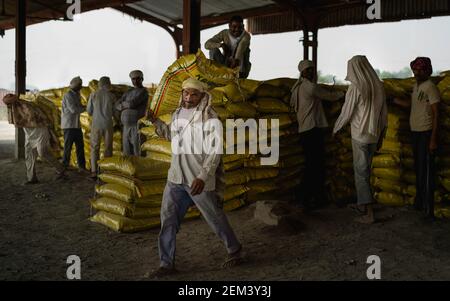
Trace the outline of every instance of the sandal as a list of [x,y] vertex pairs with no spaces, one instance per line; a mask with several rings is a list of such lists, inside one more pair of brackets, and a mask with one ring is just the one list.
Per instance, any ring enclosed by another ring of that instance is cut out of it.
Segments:
[[243,260],[242,255],[241,257],[242,246],[240,246],[238,250],[233,253],[229,254],[227,259],[226,260],[222,265],[222,268],[228,268],[236,266],[241,264]]

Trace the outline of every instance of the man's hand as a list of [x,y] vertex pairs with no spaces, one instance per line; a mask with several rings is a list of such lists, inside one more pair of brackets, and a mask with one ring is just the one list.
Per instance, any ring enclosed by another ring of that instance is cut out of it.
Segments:
[[438,145],[435,139],[431,139],[429,145],[429,150],[431,154],[435,154],[436,151],[438,147]]
[[191,194],[192,196],[197,195],[203,192],[203,190],[205,185],[204,181],[198,178],[195,178],[193,182],[191,188]]
[[220,47],[221,49],[222,47],[223,51],[225,57],[229,56],[230,52],[230,50],[228,46],[224,43],[222,43]]
[[148,120],[152,122],[153,123],[155,122],[157,118],[154,113],[150,108],[147,112],[146,116]]
[[240,66],[240,60],[238,59],[231,58],[233,59],[231,59],[230,68],[232,68],[232,69],[237,67]]

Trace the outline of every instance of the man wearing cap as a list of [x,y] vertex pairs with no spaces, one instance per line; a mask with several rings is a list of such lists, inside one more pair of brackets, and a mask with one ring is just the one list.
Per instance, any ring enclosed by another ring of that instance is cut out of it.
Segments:
[[[223,150],[222,124],[217,117],[217,113],[211,108],[211,96],[208,92],[205,84],[195,79],[191,78],[183,82],[180,104],[172,116],[172,121],[169,126],[156,117],[151,110],[148,114],[148,118],[155,126],[158,135],[172,141],[172,160],[168,175],[168,181],[164,191],[161,209],[161,229],[159,237],[160,268],[153,273],[154,277],[164,276],[175,272],[175,255],[176,235],[180,227],[181,222],[189,207],[195,204],[208,224],[224,243],[228,253],[228,257],[223,266],[227,267],[235,265],[240,262],[241,245],[235,235],[221,206],[224,188],[224,173],[221,155]],[[196,146],[200,151],[195,151]]]
[[416,177],[416,196],[414,204],[415,209],[424,211],[426,218],[430,220],[434,220],[434,201],[435,179],[436,175],[435,166],[435,154],[438,147],[438,125],[440,93],[437,87],[430,79],[433,71],[430,58],[426,57],[419,57],[410,63],[410,66],[416,79],[411,98],[411,100],[406,100],[395,98],[394,103],[404,107],[411,107],[410,118],[410,126],[411,130]]
[[77,163],[80,171],[86,171],[86,166],[84,150],[83,133],[80,124],[80,114],[85,111],[86,108],[81,104],[81,100],[80,91],[82,87],[82,79],[79,77],[71,79],[69,91],[63,96],[61,116],[61,127],[64,133],[64,142],[63,165],[67,167],[70,163],[71,153],[74,142],[76,146]]
[[55,134],[48,129],[52,124],[50,120],[40,108],[33,103],[21,100],[16,95],[8,94],[2,99],[8,108],[8,119],[9,123],[14,125],[19,128],[23,128],[25,135],[25,159],[27,174],[27,180],[24,184],[35,184],[39,183],[36,173],[36,161],[38,156],[55,168],[59,179],[64,177],[64,167],[53,155],[51,151],[53,145],[55,150],[60,146]]
[[134,87],[128,91],[117,101],[116,109],[121,111],[121,120],[123,127],[122,141],[123,143],[123,155],[128,156],[140,156],[140,138],[138,128],[138,120],[145,116],[149,96],[147,90],[143,85],[143,74],[141,70],[136,70],[129,73]]
[[92,122],[90,139],[91,147],[91,177],[95,178],[97,174],[97,162],[99,158],[100,145],[103,137],[104,145],[104,157],[112,157],[113,148],[113,109],[116,99],[114,95],[111,91],[111,82],[108,76],[100,78],[97,91],[91,94],[87,106],[87,113],[92,116]]
[[[251,69],[250,56],[250,44],[251,36],[244,28],[243,18],[240,16],[233,16],[229,22],[229,29],[223,30],[208,40],[205,44],[205,48],[210,51],[210,59],[231,68],[240,67],[239,78],[247,78]],[[223,53],[219,50],[223,48]]]
[[[298,122],[298,130],[301,138],[300,142],[305,155],[305,161],[306,167],[304,179],[298,188],[297,195],[297,201],[307,210],[315,206],[326,202],[326,196],[324,192],[324,182],[325,178],[324,161],[324,134],[323,129],[329,126],[328,125],[322,104],[322,100],[336,101],[344,96],[344,93],[340,91],[329,91],[321,87],[315,83],[315,71],[313,62],[309,60],[304,60],[299,63],[298,68],[300,72],[300,77],[296,84],[293,86],[290,104],[293,109],[296,113]],[[312,201],[314,197],[314,205]]]

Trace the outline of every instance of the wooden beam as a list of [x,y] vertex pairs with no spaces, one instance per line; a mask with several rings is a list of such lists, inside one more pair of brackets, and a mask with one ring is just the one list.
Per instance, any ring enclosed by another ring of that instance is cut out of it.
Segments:
[[200,22],[201,14],[201,0],[183,0],[183,55],[191,54],[197,52],[200,47],[200,34],[201,26]]
[[[16,37],[16,43],[15,47],[16,53],[15,71],[16,81],[15,89],[16,95],[24,94],[26,91],[26,19],[27,5],[26,0],[17,0],[16,5],[16,15],[15,19]],[[15,127],[15,159],[23,159],[25,155],[24,147],[25,141],[24,133],[22,128]]]

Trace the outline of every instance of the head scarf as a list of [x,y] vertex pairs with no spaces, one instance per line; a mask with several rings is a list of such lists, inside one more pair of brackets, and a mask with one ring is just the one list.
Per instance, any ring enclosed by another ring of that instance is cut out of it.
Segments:
[[300,61],[298,65],[298,69],[300,72],[301,73],[305,70],[307,69],[315,66],[313,62],[309,60],[303,60],[301,61]]
[[415,60],[410,63],[410,65],[411,69],[422,70],[428,74],[430,77],[433,72],[432,66],[431,59],[427,57],[417,57]]
[[370,111],[369,122],[364,125],[363,132],[376,136],[378,136],[380,127],[379,125],[382,121],[381,114],[383,107],[385,104],[385,93],[383,84],[366,57],[362,55],[357,55],[348,61],[348,68],[346,80],[351,82],[356,87],[360,93],[363,101],[370,103]]
[[136,78],[143,78],[143,72],[139,70],[133,70],[135,71],[131,71],[129,75],[129,76],[131,79]]
[[73,89],[77,87],[82,85],[82,80],[79,76],[74,78],[73,78],[70,83],[70,88]]
[[207,91],[208,89],[208,85],[196,79],[192,78],[189,78],[182,82],[182,90],[190,88],[191,89],[195,89],[203,93]]

